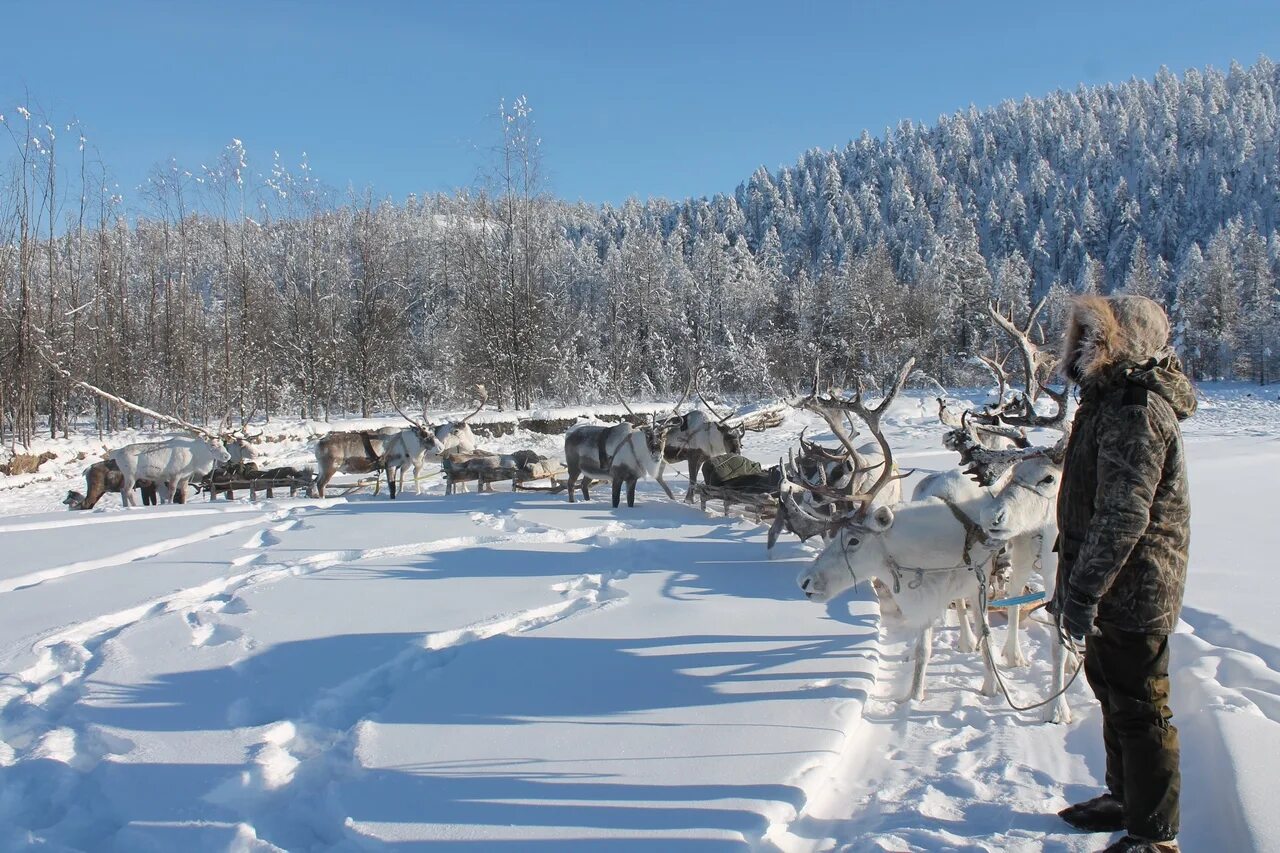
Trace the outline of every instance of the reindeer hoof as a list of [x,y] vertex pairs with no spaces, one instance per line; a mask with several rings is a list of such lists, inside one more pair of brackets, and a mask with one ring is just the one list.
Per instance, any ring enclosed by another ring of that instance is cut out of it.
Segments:
[[1008,652],[1003,653],[1003,658],[1007,667],[1014,668],[1024,668],[1030,665],[1029,660],[1019,651],[1012,654]]
[[1065,725],[1072,723],[1072,716],[1069,705],[1064,701],[1060,701],[1048,706],[1047,706],[1043,713],[1042,718],[1045,723]]

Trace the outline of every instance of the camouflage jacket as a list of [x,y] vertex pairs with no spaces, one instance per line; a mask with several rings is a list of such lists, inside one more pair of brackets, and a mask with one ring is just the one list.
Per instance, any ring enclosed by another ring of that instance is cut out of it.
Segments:
[[1098,601],[1097,623],[1124,630],[1145,633],[1171,633],[1178,619],[1186,577],[1190,532],[1190,503],[1180,422],[1196,410],[1194,391],[1175,356],[1168,354],[1139,365],[1118,365],[1084,386],[1068,444],[1057,508],[1059,531],[1058,599],[1063,601],[1069,588],[1078,595]]

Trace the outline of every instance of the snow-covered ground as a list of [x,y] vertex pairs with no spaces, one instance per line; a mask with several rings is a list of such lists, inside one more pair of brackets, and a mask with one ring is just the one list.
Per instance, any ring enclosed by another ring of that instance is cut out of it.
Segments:
[[[927,700],[906,705],[906,638],[864,587],[824,607],[803,600],[793,578],[812,550],[786,541],[768,561],[761,526],[667,501],[649,484],[632,510],[533,493],[443,496],[436,478],[421,495],[203,503],[123,511],[113,495],[94,512],[68,513],[58,503],[100,443],[79,439],[49,444],[63,455],[27,478],[0,480],[0,850],[445,850],[1094,850],[1107,838],[1068,834],[1052,812],[1097,790],[1103,769],[1098,714],[1082,681],[1071,689],[1074,723],[1056,726],[977,694],[982,672],[976,656],[955,652],[955,628],[938,631]],[[1184,736],[1184,847],[1193,850],[1280,850],[1280,819],[1269,799],[1280,742],[1280,638],[1272,560],[1280,540],[1271,485],[1280,478],[1280,405],[1243,387],[1210,387],[1203,411],[1187,425],[1195,502],[1193,556],[1183,632],[1174,637],[1174,711]],[[902,463],[923,473],[951,466],[930,402],[901,400],[889,432]],[[1025,639],[1035,663],[1009,674],[1022,700],[1048,692],[1047,631],[1033,624]],[[774,431],[747,437],[747,451],[762,461],[776,460],[810,419],[796,416]],[[294,424],[264,448],[269,463],[305,463],[312,425]],[[488,444],[558,450],[559,438],[520,434]]]

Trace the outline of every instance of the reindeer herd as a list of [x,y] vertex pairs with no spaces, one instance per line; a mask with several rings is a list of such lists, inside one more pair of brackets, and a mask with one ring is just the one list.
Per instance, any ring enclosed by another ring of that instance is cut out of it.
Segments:
[[[615,423],[580,423],[565,433],[563,466],[530,449],[501,454],[479,448],[471,423],[488,398],[480,385],[477,406],[462,418],[437,422],[407,415],[390,387],[388,396],[408,426],[327,433],[314,446],[317,469],[257,468],[248,427],[231,433],[228,419],[217,435],[170,418],[192,435],[119,448],[86,469],[86,493],[70,492],[65,502],[74,509],[91,509],[106,492],[118,492],[126,506],[136,506],[135,489],[142,489],[145,503],[184,502],[188,485],[196,483],[210,495],[286,487],[323,498],[336,473],[384,477],[391,500],[398,497],[410,468],[419,495],[426,463],[438,463],[449,495],[475,482],[479,491],[491,491],[493,482],[510,481],[514,490],[536,480],[550,480],[548,491],[567,491],[569,502],[589,498],[592,481],[609,482],[615,509],[625,486],[627,507],[634,506],[637,481],[652,478],[672,500],[676,497],[662,476],[668,466],[688,463],[687,501],[711,495],[753,504],[759,516],[772,515],[766,544],[771,551],[784,533],[823,541],[820,552],[797,579],[806,598],[825,603],[862,580],[872,581],[886,611],[896,611],[916,633],[910,699],[923,699],[934,626],[953,608],[959,621],[959,650],[984,652],[986,675],[980,692],[993,695],[998,675],[986,628],[987,605],[992,598],[1009,597],[1003,663],[1014,668],[1029,664],[1020,643],[1021,594],[1038,571],[1045,589],[1053,589],[1054,511],[1067,432],[1067,390],[1049,387],[1055,359],[1032,339],[1041,302],[1022,326],[992,305],[990,316],[1010,337],[1022,366],[1022,389],[1014,392],[1003,360],[981,357],[999,383],[993,404],[958,414],[939,399],[944,446],[959,453],[960,466],[922,478],[904,501],[903,478],[881,422],[912,373],[913,360],[906,361],[874,407],[865,401],[863,391],[821,390],[816,372],[810,392],[763,410],[721,412],[701,393],[698,370],[671,411],[641,419],[622,401],[630,417]],[[829,448],[800,435],[797,448],[767,471],[741,454],[745,434],[778,425],[787,406],[818,414],[839,444]],[[1053,646],[1054,697],[1045,719],[1067,722],[1071,713],[1062,694],[1071,652],[1057,642]],[[679,412],[694,389],[703,407]],[[1052,444],[1033,445],[1033,435],[1060,435]],[[860,420],[873,440],[855,445]],[[1040,400],[1051,401],[1053,412],[1041,414]]]

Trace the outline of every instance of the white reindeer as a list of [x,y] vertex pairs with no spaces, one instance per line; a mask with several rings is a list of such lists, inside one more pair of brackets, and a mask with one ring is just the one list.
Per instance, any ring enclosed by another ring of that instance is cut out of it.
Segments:
[[[194,477],[206,477],[216,466],[225,465],[232,457],[220,441],[193,437],[176,437],[159,443],[129,445],[108,453],[107,459],[116,463],[124,483],[133,483],[140,479],[148,480],[161,485],[161,499],[184,498],[187,484]],[[125,505],[137,506],[137,500],[131,488],[121,492]]]
[[[981,515],[972,519],[990,538],[1003,542],[1010,571],[1007,587],[1013,597],[1019,595],[1037,566],[1045,564],[1045,542],[1053,542],[1054,512],[1057,492],[1061,476],[1060,464],[1048,457],[1030,458],[1014,467],[996,483],[999,500],[984,500],[993,492],[977,483],[960,468],[928,476],[915,487],[912,499],[917,501],[932,497],[941,499],[955,506],[977,507]],[[1028,662],[1021,648],[1019,630],[1021,607],[1013,604],[1008,609],[1008,629],[1003,654],[1005,664],[1012,667],[1026,667]],[[955,602],[961,631],[958,647],[961,651],[977,650],[977,641],[966,610],[972,602],[962,599]]]
[[[893,478],[892,452],[879,427],[884,405],[869,410],[857,395],[853,399],[829,396],[820,401],[826,408],[852,411],[864,420],[885,451],[886,463],[874,485],[862,495],[860,508],[841,519],[823,552],[798,576],[798,584],[808,599],[824,603],[864,579],[877,580],[891,589],[905,621],[917,631],[910,699],[921,700],[925,695],[925,678],[931,651],[933,627],[954,600],[981,601],[981,585],[986,583],[986,564],[1003,543],[981,527],[985,521],[1010,538],[1026,531],[1016,529],[1019,521],[1036,516],[1026,508],[1044,500],[1048,489],[1056,490],[1057,478],[1046,484],[1053,461],[1032,457],[1020,461],[1001,488],[979,492],[965,500],[950,502],[937,497],[926,497],[893,508],[875,504],[876,496]],[[991,657],[984,654],[985,676],[981,689],[982,695],[993,695],[997,685]],[[904,380],[913,362],[908,361],[899,376]],[[1062,685],[1055,676],[1055,692]]]
[[385,444],[383,460],[389,476],[395,470],[402,491],[405,471],[411,466],[414,472],[415,494],[421,494],[422,469],[428,460],[440,462],[448,452],[469,453],[477,449],[476,437],[469,422],[483,407],[488,398],[484,386],[477,386],[479,400],[475,409],[460,420],[433,425],[426,420],[419,420],[407,415],[397,401],[393,382],[389,389],[389,396],[398,413],[411,425],[400,430],[398,435]]
[[[808,599],[824,603],[863,579],[876,579],[893,590],[894,599],[909,626],[918,630],[910,698],[924,699],[926,671],[930,655],[933,627],[954,600],[979,601],[989,559],[1004,542],[992,536],[992,529],[1013,538],[1034,532],[1015,527],[1022,518],[1038,523],[1026,507],[1047,500],[1045,490],[1057,488],[1055,468],[1049,460],[1029,460],[1019,463],[1002,488],[984,490],[960,500],[926,497],[894,507],[880,506],[844,519],[838,531],[813,563],[797,579]],[[995,694],[995,674],[988,663],[981,691],[984,696]],[[1055,655],[1055,693],[1063,685],[1058,651]],[[984,529],[983,523],[999,518],[1004,526]]]

